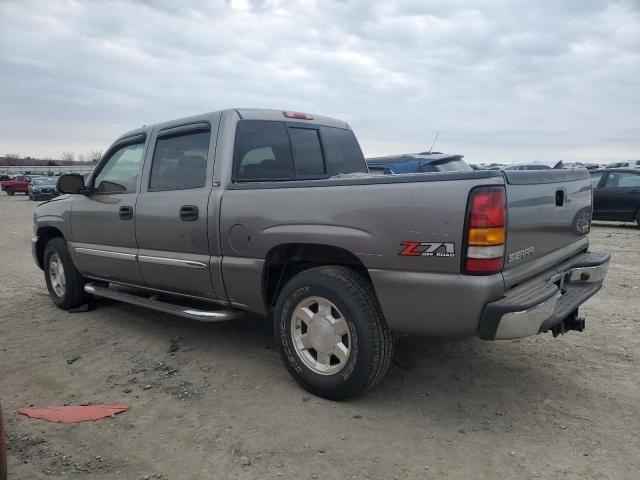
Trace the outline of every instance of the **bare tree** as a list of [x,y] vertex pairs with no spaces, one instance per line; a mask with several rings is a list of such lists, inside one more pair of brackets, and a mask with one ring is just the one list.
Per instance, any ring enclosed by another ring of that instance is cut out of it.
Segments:
[[102,152],[98,150],[92,150],[86,155],[86,160],[92,163],[97,163],[100,159],[102,155]]
[[66,151],[68,152],[63,152],[61,155],[61,160],[67,164],[74,161],[75,156],[73,152],[70,152]]
[[7,153],[5,156],[7,163],[8,166],[18,165],[19,164],[18,160],[21,159],[19,155],[15,153]]

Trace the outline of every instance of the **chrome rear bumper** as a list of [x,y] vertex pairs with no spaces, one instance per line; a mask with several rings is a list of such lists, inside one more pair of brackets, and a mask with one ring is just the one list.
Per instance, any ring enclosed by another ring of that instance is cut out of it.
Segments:
[[479,337],[488,340],[512,339],[525,337],[550,329],[573,314],[581,304],[600,290],[607,272],[610,258],[608,254],[599,253],[581,254],[566,270],[552,274],[547,280],[533,284],[528,283],[508,291],[502,299],[488,304],[484,310],[480,326]]

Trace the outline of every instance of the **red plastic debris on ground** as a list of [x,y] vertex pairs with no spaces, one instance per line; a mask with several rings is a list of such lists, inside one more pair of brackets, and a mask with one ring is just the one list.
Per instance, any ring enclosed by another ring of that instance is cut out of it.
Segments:
[[54,406],[43,408],[23,408],[17,411],[21,414],[31,418],[42,419],[50,422],[59,423],[77,423],[87,421],[94,421],[105,418],[124,412],[128,410],[128,405],[122,404],[112,404],[110,405],[65,406]]

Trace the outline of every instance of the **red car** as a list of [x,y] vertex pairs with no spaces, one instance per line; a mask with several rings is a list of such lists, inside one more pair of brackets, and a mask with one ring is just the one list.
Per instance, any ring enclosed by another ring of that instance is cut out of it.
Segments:
[[28,194],[28,187],[31,181],[31,177],[26,175],[18,175],[12,179],[0,182],[0,187],[2,191],[6,191],[7,195],[13,195],[16,193],[23,193]]

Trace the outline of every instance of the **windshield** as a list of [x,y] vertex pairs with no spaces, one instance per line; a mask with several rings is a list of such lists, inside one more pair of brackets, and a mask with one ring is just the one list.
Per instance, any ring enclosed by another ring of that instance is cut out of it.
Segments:
[[45,185],[52,186],[56,185],[56,180],[54,179],[33,179],[32,184],[33,185]]

